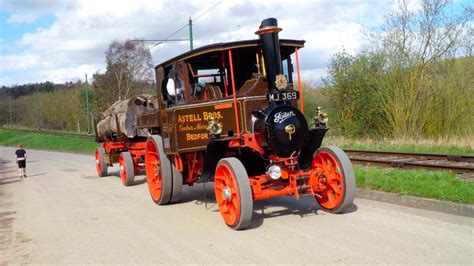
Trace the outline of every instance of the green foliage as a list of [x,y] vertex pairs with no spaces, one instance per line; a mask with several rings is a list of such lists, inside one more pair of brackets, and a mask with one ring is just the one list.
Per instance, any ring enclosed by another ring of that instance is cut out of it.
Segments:
[[88,139],[76,137],[68,137],[58,136],[36,133],[27,133],[19,131],[0,130],[0,145],[13,146],[17,146],[20,142],[26,149],[30,148],[50,150],[85,153],[93,153],[98,145],[93,139]]
[[396,193],[404,195],[409,195],[470,204],[474,204],[474,182],[463,181],[457,178],[454,173],[442,172],[429,172],[422,170],[412,170],[408,171],[396,169],[383,169],[368,167],[355,167],[357,186],[359,187]]
[[381,54],[361,53],[355,57],[343,52],[337,54],[331,59],[329,77],[324,83],[337,113],[337,123],[343,126],[345,135],[353,137],[366,137],[423,138],[453,137],[458,136],[465,137],[474,135],[474,115],[472,109],[474,105],[474,57],[467,57],[449,60],[431,64],[426,66],[422,77],[417,80],[415,85],[411,85],[411,77],[416,70],[398,67],[388,68]]
[[328,77],[323,81],[337,112],[337,122],[344,126],[344,134],[353,137],[367,136],[374,137],[387,137],[411,139],[422,138],[433,138],[468,137],[474,135],[474,113],[472,109],[474,102],[474,58],[469,54],[465,57],[460,56],[466,41],[470,39],[468,21],[472,18],[473,8],[467,8],[455,14],[448,12],[450,3],[444,0],[426,0],[421,2],[421,9],[415,11],[409,10],[407,1],[398,2],[395,11],[389,15],[380,30],[368,36],[370,43],[356,55],[352,56],[343,51],[333,56],[328,67]]
[[378,88],[377,79],[383,72],[384,62],[384,57],[377,55],[361,54],[355,57],[343,51],[334,55],[329,62],[328,78],[322,80],[328,90],[331,101],[335,106],[336,114],[335,119],[336,123],[341,125],[350,136],[376,135],[378,132],[383,119],[376,92]]
[[47,129],[78,131],[86,131],[86,116],[85,99],[82,98],[84,93],[83,84],[79,82],[60,86],[58,83],[55,89],[51,91],[23,96],[16,98],[7,98],[3,101],[0,101],[0,117],[0,122],[4,125],[9,125],[9,108],[11,103],[12,118],[14,127],[40,128]]
[[328,113],[331,120],[331,115],[334,111],[334,105],[331,101],[329,97],[328,89],[324,88],[319,88],[309,83],[304,83],[304,81],[302,85],[303,89],[304,111],[305,115],[308,120],[308,122],[313,123],[313,118],[316,112],[316,107],[321,107],[323,111]]

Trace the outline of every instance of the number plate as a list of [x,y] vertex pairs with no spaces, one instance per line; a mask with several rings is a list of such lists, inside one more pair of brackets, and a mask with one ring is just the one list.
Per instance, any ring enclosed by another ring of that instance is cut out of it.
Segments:
[[299,95],[297,91],[296,93],[295,91],[293,92],[282,92],[270,93],[267,95],[267,99],[270,101],[284,101],[293,100],[297,100],[299,99]]

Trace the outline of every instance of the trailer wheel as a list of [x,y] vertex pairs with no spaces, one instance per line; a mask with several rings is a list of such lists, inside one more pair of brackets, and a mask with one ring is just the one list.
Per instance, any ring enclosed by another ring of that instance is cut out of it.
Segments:
[[170,161],[164,152],[162,138],[157,135],[152,135],[147,139],[145,150],[145,165],[147,182],[151,196],[154,202],[160,205],[164,205],[170,202],[172,191],[172,178],[171,165]]
[[104,160],[105,154],[105,149],[101,147],[98,147],[96,150],[95,154],[96,164],[96,168],[98,176],[103,177],[107,175],[107,165]]
[[129,186],[133,184],[135,175],[133,162],[131,154],[128,152],[122,152],[120,155],[119,162],[120,170],[120,174],[122,182],[125,186]]
[[326,189],[315,197],[318,203],[322,208],[324,210],[331,213],[342,213],[347,210],[348,207],[352,205],[356,191],[356,184],[354,171],[350,160],[344,151],[335,146],[329,146],[318,149],[313,156],[311,168],[320,168],[323,172],[318,182],[322,183]]
[[248,227],[252,219],[253,207],[253,202],[251,190],[247,172],[242,163],[236,158],[232,157],[230,158],[225,158],[220,160],[217,166],[214,178],[215,195],[217,204],[220,212],[226,224],[233,229],[238,230]]

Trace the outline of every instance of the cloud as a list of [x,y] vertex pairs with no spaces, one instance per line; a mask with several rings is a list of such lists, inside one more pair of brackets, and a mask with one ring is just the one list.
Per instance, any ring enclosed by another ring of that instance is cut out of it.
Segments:
[[68,9],[74,8],[74,1],[64,0],[66,1],[54,0],[43,0],[39,1],[25,0],[2,0],[2,4],[0,6],[0,11],[5,11],[11,14],[10,15],[7,20],[7,24],[19,24],[26,23],[30,24],[36,22],[38,18],[43,15],[51,13],[51,9],[52,10],[60,11],[59,10],[70,8]]
[[[2,1],[1,9],[10,12],[9,23],[30,23],[40,15],[53,15],[55,19],[51,26],[25,34],[16,45],[16,53],[0,56],[0,81],[5,80],[4,73],[16,75],[16,83],[24,83],[24,80],[41,82],[45,79],[56,82],[64,80],[73,73],[82,78],[86,72],[90,75],[97,70],[105,71],[105,51],[110,43],[115,40],[136,39],[163,39],[181,27],[185,27],[171,38],[188,38],[188,30],[186,26],[189,16],[193,18],[194,47],[217,42],[223,42],[258,38],[254,33],[262,19],[269,17],[276,17],[283,28],[279,38],[307,39],[306,44],[300,55],[302,70],[313,71],[311,76],[321,75],[331,54],[344,48],[351,52],[357,50],[363,40],[361,36],[361,17],[369,17],[374,13],[381,13],[386,5],[377,4],[377,11],[370,7],[375,2],[355,1],[257,1],[244,0],[234,1],[223,1],[209,12],[203,13],[218,1],[137,1],[92,1],[86,0],[72,1],[56,1]],[[151,49],[155,65],[190,49],[188,42],[169,42],[157,46]],[[20,18],[24,14],[30,14],[30,18]]]

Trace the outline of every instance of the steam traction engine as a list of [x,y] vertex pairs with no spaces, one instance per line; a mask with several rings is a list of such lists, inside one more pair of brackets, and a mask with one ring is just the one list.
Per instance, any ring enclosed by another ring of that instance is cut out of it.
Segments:
[[[137,128],[145,130],[151,134],[145,144],[145,165],[147,182],[152,200],[159,205],[173,203],[180,200],[183,185],[192,185],[197,182],[214,182],[215,199],[220,212],[226,224],[233,229],[245,229],[251,222],[253,210],[253,201],[284,195],[293,195],[298,198],[304,195],[313,196],[325,212],[342,213],[352,204],[355,194],[355,178],[352,166],[346,154],[338,146],[320,147],[327,129],[325,116],[319,109],[314,126],[309,127],[304,116],[298,57],[298,50],[304,46],[304,41],[278,39],[280,29],[275,18],[264,19],[256,32],[260,39],[208,45],[180,55],[155,67],[157,86],[158,107],[156,111],[145,113],[137,118]],[[298,90],[293,90],[293,57],[296,65]]]

